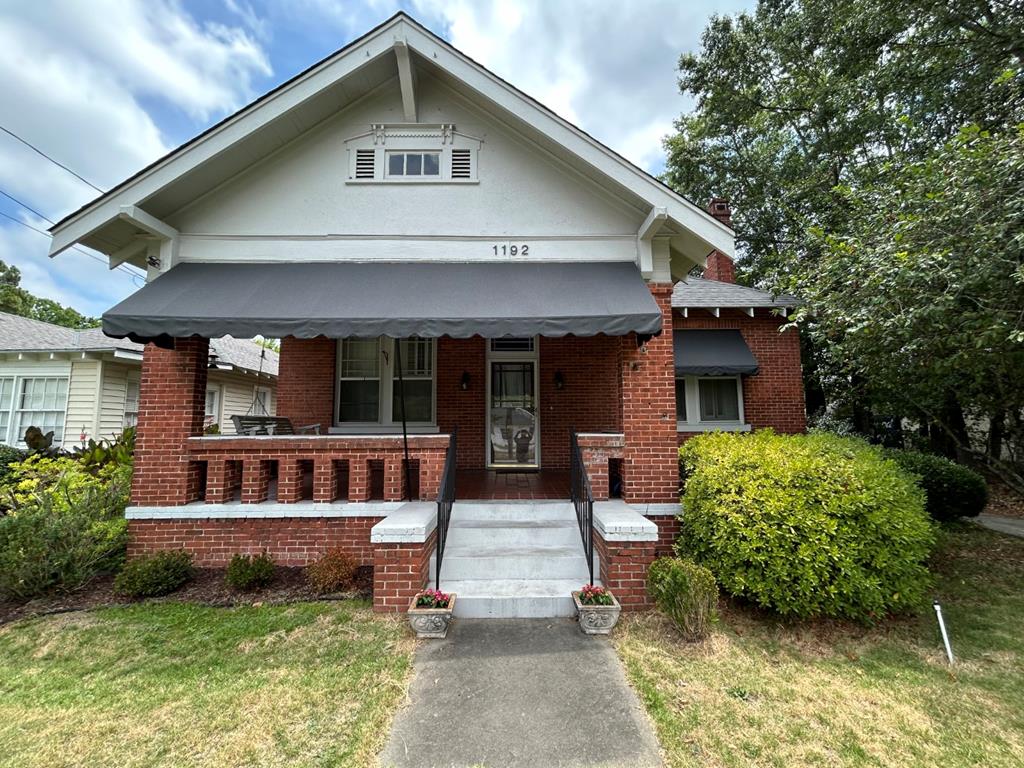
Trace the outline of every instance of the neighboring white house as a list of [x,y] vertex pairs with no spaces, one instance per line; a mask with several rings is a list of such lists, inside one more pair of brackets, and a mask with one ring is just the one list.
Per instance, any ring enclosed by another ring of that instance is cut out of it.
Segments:
[[[113,437],[137,419],[143,346],[134,342],[109,338],[99,329],[77,330],[0,312],[0,443],[13,445],[21,442],[26,428],[35,425],[45,432],[54,431],[54,444],[70,447],[87,440]],[[275,414],[278,354],[251,341],[226,337],[212,340],[206,403],[207,425],[218,424],[224,433],[233,433],[232,414]]]

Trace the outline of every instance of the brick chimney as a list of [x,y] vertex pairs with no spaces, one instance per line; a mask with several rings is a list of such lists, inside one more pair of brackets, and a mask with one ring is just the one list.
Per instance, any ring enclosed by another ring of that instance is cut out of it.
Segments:
[[[705,270],[703,274],[703,278],[730,283],[735,283],[735,268],[733,260],[721,252],[715,251],[708,256]],[[731,209],[729,203],[725,198],[711,198],[707,209],[711,215],[727,226],[731,227]]]

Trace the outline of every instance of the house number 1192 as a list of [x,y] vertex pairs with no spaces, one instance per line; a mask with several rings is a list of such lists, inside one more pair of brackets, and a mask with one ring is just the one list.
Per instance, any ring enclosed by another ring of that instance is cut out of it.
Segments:
[[493,251],[495,256],[516,256],[520,255],[525,256],[529,254],[529,245],[524,244],[520,245],[512,244],[504,244],[500,245],[493,245]]

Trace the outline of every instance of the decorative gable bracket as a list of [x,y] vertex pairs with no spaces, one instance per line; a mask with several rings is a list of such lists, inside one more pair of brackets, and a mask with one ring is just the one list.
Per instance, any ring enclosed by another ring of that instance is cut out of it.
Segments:
[[[484,140],[458,132],[453,124],[398,123],[394,124],[372,124],[369,131],[350,138],[345,141],[349,157],[348,183],[474,183],[478,181],[478,155]],[[405,175],[398,177],[388,173],[388,155],[398,153],[430,154],[438,156],[438,170],[437,174],[415,176]]]

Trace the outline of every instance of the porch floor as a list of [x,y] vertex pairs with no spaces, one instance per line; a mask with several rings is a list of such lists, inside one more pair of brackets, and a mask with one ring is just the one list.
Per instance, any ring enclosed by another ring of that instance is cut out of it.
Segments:
[[459,470],[456,474],[456,497],[460,500],[514,500],[559,499],[564,500],[569,498],[569,471],[544,469],[544,470],[529,472],[516,472],[485,470]]

